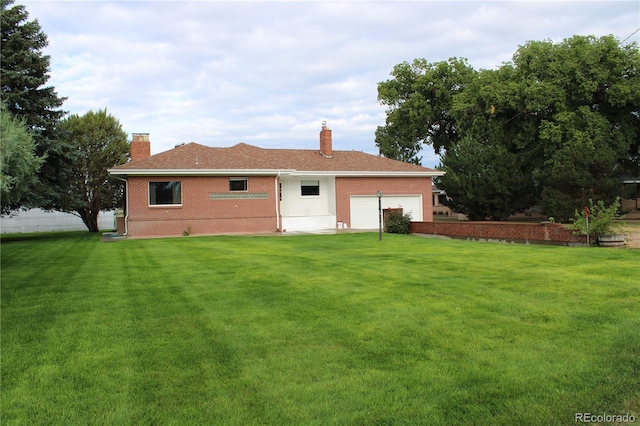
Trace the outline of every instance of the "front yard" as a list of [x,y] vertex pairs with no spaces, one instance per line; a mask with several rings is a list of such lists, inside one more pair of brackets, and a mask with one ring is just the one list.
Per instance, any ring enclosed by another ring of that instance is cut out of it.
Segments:
[[640,250],[581,248],[481,243],[386,234],[380,243],[376,233],[274,237],[201,237],[104,242],[85,232],[28,236],[3,236],[1,250],[2,424],[420,424],[533,425],[574,424],[575,413],[640,414]]

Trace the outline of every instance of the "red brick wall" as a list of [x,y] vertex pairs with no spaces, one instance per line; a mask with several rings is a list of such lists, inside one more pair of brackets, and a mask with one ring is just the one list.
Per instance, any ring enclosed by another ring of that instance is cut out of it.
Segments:
[[[241,232],[265,232],[277,230],[275,186],[275,177],[254,177],[248,176],[248,193],[268,193],[268,199],[210,199],[209,193],[238,194],[229,190],[229,177],[129,177],[129,208],[128,235],[134,237],[182,235],[191,225],[191,234],[207,234]],[[181,180],[182,205],[148,206],[148,182]]]
[[428,222],[433,221],[432,190],[432,179],[427,177],[386,178],[377,177],[336,177],[336,213],[338,222],[345,222],[350,228],[350,199],[351,195],[374,195],[379,191],[391,195],[399,195],[422,194],[423,210],[423,221]]
[[570,229],[565,229],[561,224],[551,223],[536,224],[526,223],[492,222],[412,222],[409,229],[409,233],[417,233],[474,239],[507,240],[517,241],[550,242],[566,244],[579,244],[586,243],[586,236],[575,236]]

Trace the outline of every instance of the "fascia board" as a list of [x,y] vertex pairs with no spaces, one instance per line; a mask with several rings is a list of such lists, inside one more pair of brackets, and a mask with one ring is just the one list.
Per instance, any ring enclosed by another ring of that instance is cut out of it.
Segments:
[[324,175],[340,177],[431,177],[442,176],[446,173],[443,171],[407,172],[379,171],[295,171],[291,174],[294,176],[326,176]]
[[224,176],[261,176],[270,175],[275,176],[279,175],[292,174],[295,170],[280,170],[266,169],[262,170],[256,169],[108,169],[108,174],[116,176],[215,176],[219,175]]
[[325,176],[348,177],[430,177],[443,176],[446,172],[437,170],[421,172],[372,171],[299,171],[292,169],[279,170],[269,169],[108,169],[109,174],[115,176],[218,176],[262,176],[269,175],[274,176],[281,175],[304,176]]

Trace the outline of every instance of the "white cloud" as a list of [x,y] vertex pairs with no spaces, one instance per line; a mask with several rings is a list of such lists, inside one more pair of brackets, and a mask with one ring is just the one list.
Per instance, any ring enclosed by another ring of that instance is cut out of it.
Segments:
[[[229,146],[242,141],[265,147],[316,148],[322,120],[327,120],[334,133],[334,149],[354,149],[376,154],[374,133],[377,126],[384,124],[384,107],[377,103],[377,83],[387,79],[394,65],[420,57],[432,62],[465,56],[474,68],[494,68],[509,60],[517,48],[530,40],[552,39],[556,42],[576,34],[613,35],[623,39],[637,29],[640,6],[636,1],[544,2],[540,1],[366,2],[308,2],[128,1],[72,2],[54,1],[23,1],[32,18],[38,18],[51,43],[45,52],[51,56],[51,83],[60,95],[69,97],[63,108],[79,115],[90,109],[108,108],[128,132],[150,132],[154,153],[171,148],[177,143],[193,141],[214,146]],[[438,164],[438,158],[429,149],[422,153],[425,165]]]

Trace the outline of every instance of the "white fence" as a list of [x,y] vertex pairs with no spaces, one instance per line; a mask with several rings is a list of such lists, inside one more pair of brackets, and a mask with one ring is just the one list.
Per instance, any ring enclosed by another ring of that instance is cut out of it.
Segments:
[[[54,231],[77,230],[87,230],[87,228],[79,217],[73,214],[58,212],[47,212],[40,209],[33,209],[26,211],[20,211],[10,216],[4,216],[0,218],[0,231],[3,233],[17,233],[40,232]],[[107,231],[115,229],[115,220],[113,211],[101,212],[98,217],[98,223],[99,229]]]

